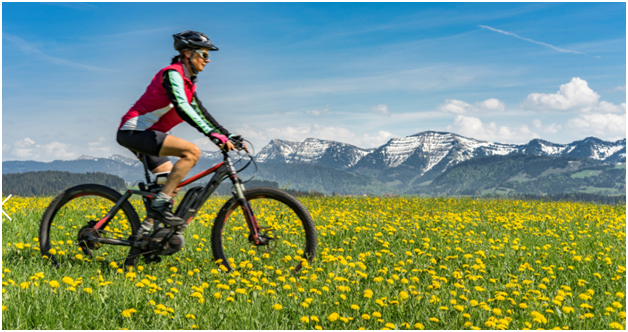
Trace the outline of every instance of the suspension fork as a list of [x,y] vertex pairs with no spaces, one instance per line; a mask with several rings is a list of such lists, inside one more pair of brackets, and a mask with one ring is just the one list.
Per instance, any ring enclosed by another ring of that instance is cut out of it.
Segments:
[[251,206],[244,196],[244,186],[241,182],[237,175],[237,172],[234,167],[230,158],[225,158],[225,163],[228,169],[229,173],[229,177],[232,182],[236,192],[236,197],[243,211],[244,216],[250,231],[250,234],[255,244],[258,245],[260,244],[259,235],[259,226],[255,217]]

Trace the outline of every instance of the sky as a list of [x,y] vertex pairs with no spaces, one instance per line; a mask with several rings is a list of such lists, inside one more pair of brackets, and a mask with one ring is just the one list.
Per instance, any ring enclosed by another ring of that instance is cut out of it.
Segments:
[[[392,138],[408,136],[425,131],[441,131],[493,142],[524,144],[536,138],[563,144],[593,136],[609,141],[626,138],[626,3],[9,3],[2,3],[2,160],[70,160],[85,155],[103,158],[117,153],[132,158],[132,153],[117,144],[115,136],[122,117],[143,93],[155,74],[175,56],[172,35],[189,29],[204,32],[220,50],[211,54],[211,61],[197,80],[197,96],[222,126],[252,142],[257,153],[273,139],[300,141],[310,137],[347,143],[364,148],[378,147]],[[202,150],[218,150],[202,134],[185,122],[172,129],[172,134],[197,144]]]

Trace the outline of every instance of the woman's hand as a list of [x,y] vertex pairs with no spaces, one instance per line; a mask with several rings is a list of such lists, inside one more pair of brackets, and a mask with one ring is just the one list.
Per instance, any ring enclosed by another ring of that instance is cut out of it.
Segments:
[[227,141],[226,143],[219,146],[220,148],[227,151],[227,152],[231,151],[235,149],[235,147],[231,141]]

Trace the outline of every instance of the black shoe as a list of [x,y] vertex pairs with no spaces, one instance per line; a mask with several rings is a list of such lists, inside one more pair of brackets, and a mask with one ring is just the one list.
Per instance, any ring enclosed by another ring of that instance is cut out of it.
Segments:
[[166,203],[158,207],[152,206],[148,212],[149,216],[156,220],[158,220],[167,225],[172,226],[180,226],[186,224],[185,220],[174,215],[171,210],[172,209],[171,204]]

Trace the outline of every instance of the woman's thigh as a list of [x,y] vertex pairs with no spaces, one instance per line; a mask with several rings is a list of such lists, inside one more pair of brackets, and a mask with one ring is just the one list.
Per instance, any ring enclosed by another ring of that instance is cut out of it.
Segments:
[[191,155],[197,159],[200,157],[200,149],[194,144],[184,139],[176,137],[172,135],[167,135],[165,138],[163,143],[159,152],[159,156],[173,156],[181,158],[187,157]]

